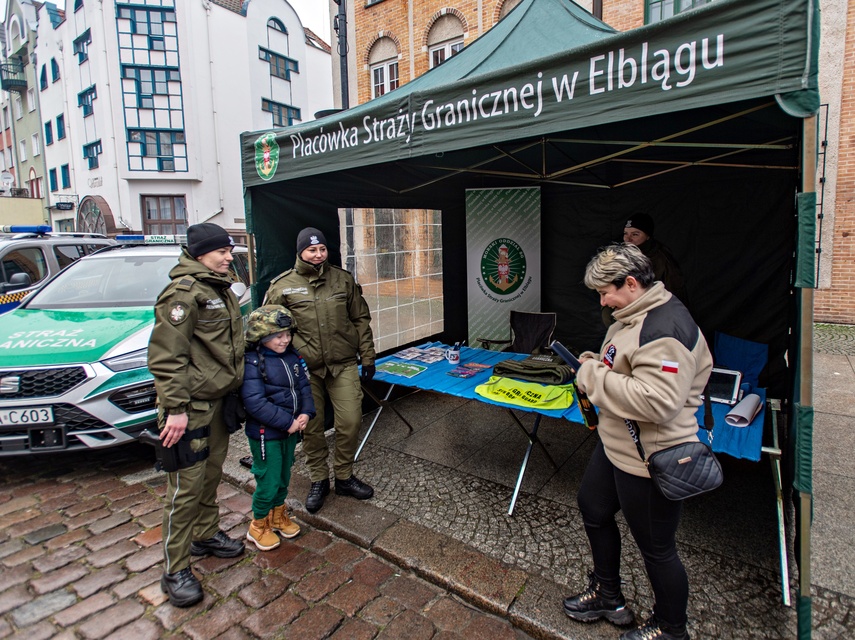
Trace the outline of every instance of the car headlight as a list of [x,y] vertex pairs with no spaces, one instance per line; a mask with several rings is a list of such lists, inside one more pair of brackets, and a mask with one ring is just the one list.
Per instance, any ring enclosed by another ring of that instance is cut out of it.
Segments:
[[102,363],[114,372],[119,372],[147,366],[147,347],[140,350],[118,356],[102,361]]

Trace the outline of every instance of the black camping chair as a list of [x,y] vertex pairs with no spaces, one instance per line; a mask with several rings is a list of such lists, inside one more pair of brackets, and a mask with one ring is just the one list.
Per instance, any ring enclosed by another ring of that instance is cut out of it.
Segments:
[[528,312],[511,310],[509,314],[510,334],[510,340],[499,340],[484,338],[477,338],[481,348],[491,349],[495,346],[507,345],[498,350],[517,353],[536,354],[548,351],[548,346],[552,342],[557,322],[557,314],[553,312]]

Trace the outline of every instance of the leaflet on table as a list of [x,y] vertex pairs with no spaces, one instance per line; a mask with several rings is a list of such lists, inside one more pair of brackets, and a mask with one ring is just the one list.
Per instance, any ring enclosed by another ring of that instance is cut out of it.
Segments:
[[426,365],[407,362],[402,362],[388,361],[380,364],[375,368],[379,371],[394,375],[411,378],[417,375],[427,369]]
[[486,369],[492,368],[490,365],[479,363],[466,363],[446,372],[449,375],[461,378],[469,378],[477,374]]
[[413,360],[430,364],[441,361],[445,359],[446,348],[442,347],[419,348],[413,347],[395,353],[393,357],[405,360]]

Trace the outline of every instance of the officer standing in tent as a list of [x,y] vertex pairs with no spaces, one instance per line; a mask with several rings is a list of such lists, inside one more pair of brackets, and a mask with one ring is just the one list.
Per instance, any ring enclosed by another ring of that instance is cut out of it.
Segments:
[[244,338],[239,301],[230,288],[232,281],[229,275],[233,242],[225,230],[213,223],[201,223],[187,228],[187,245],[170,274],[172,280],[155,302],[155,321],[148,349],[148,366],[154,378],[158,399],[158,418],[162,447],[173,448],[178,468],[168,473],[166,497],[163,519],[163,542],[166,563],[160,586],[174,606],[187,607],[203,600],[202,586],[189,567],[190,555],[211,555],[228,558],[243,554],[244,542],[229,537],[219,527],[220,520],[217,493],[228,448],[229,434],[223,418],[223,397],[241,386],[244,369]]
[[315,513],[322,507],[330,488],[324,415],[325,397],[329,396],[335,415],[335,447],[333,463],[336,495],[348,495],[364,501],[373,496],[373,489],[352,473],[362,415],[362,393],[357,365],[357,356],[361,359],[363,379],[371,379],[375,371],[375,356],[370,311],[359,286],[350,273],[329,263],[326,239],[319,229],[308,227],[298,233],[296,266],[271,281],[264,303],[286,306],[293,316],[297,326],[292,343],[308,365],[316,412],[316,417],[309,422],[304,432],[303,448],[312,483],[305,505],[309,513]]

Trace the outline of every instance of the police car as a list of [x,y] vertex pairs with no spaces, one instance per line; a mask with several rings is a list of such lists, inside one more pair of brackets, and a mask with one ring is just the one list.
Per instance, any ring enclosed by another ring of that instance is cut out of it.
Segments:
[[[171,236],[156,238],[157,243],[142,244],[142,235],[116,239],[123,243],[81,258],[46,283],[13,312],[0,316],[0,457],[56,451],[104,448],[133,441],[145,427],[156,424],[155,391],[152,377],[147,368],[147,347],[154,320],[153,302],[169,281],[168,273],[177,263],[181,248]],[[232,267],[237,277],[233,290],[238,294],[244,316],[251,311],[247,247],[235,246]]]

